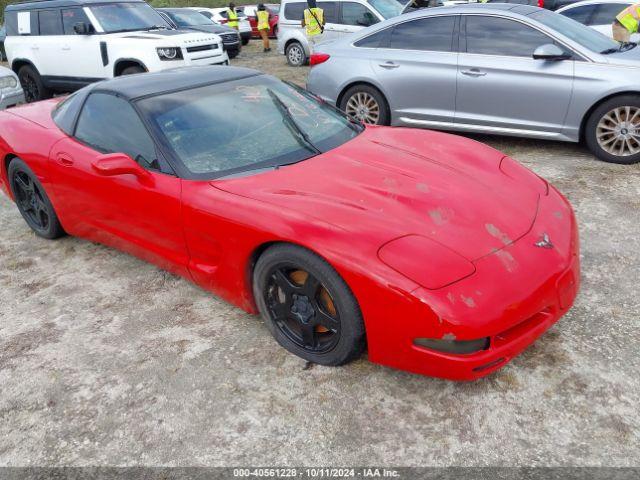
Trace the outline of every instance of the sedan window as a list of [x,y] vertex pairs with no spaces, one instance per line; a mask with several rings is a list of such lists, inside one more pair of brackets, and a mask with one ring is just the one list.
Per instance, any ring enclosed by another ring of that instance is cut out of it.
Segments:
[[513,20],[498,17],[482,16],[468,16],[466,22],[466,49],[468,53],[518,57],[531,57],[536,48],[542,45],[555,42],[549,37],[535,29]]
[[396,49],[452,52],[453,35],[455,20],[455,16],[438,16],[418,19],[397,24],[392,30],[389,47]]
[[617,15],[629,5],[622,4],[614,4],[602,4],[598,5],[593,17],[588,25],[608,25],[612,24]]
[[596,6],[594,5],[583,5],[561,12],[561,14],[578,22],[584,25],[589,25],[591,18],[595,12]]
[[156,152],[154,143],[136,112],[127,101],[110,94],[94,93],[87,98],[78,120],[75,135],[77,139],[103,153],[125,153],[145,168],[157,169],[158,165]]

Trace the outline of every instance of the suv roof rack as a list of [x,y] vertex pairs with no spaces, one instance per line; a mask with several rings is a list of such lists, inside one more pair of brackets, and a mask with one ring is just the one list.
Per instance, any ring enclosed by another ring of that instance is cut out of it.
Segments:
[[131,2],[143,2],[146,0],[19,0],[5,6],[7,11],[21,10],[31,8],[51,8],[73,6],[92,4],[99,4]]

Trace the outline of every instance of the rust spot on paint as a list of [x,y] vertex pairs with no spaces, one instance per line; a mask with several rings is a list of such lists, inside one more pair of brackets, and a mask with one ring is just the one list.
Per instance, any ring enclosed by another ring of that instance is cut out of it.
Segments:
[[453,304],[455,304],[456,301],[455,297],[452,292],[449,292],[447,295],[447,299]]
[[425,193],[429,191],[429,188],[426,184],[422,183],[418,183],[416,186],[417,190],[421,192],[425,192]]
[[485,227],[488,233],[499,240],[505,245],[512,243],[512,241],[510,237],[499,229],[499,228],[492,224],[486,224]]
[[456,337],[453,333],[448,333],[444,335],[443,335],[442,339],[444,340],[453,341],[457,338]]
[[554,212],[553,213],[554,217],[556,217],[558,219],[562,219],[563,217],[563,215],[561,211],[556,211]]
[[470,308],[475,308],[476,306],[476,304],[473,298],[471,297],[465,297],[464,295],[460,295],[461,300]]
[[495,254],[499,259],[507,271],[511,273],[517,269],[518,265],[517,261],[514,258],[510,253],[504,250],[501,250]]
[[437,226],[441,226],[448,222],[451,216],[451,212],[446,209],[442,208],[436,208],[428,212],[431,219]]

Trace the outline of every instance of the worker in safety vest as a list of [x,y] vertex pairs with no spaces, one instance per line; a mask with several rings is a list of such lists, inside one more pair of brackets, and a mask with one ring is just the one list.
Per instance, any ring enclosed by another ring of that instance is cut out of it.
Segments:
[[616,17],[612,25],[612,31],[614,40],[625,43],[630,41],[631,34],[637,33],[640,20],[640,3],[631,5],[620,12]]
[[317,7],[316,0],[307,0],[308,8],[304,10],[304,16],[302,22],[302,26],[305,27],[305,31],[311,47],[321,41],[324,28],[324,24],[323,9]]
[[262,39],[263,43],[264,52],[268,52],[271,51],[268,33],[269,35],[270,26],[269,22],[270,16],[269,12],[264,5],[263,3],[258,4],[256,12],[257,26],[258,31]]
[[227,20],[227,26],[228,26],[237,30],[239,29],[239,26],[238,15],[235,8],[235,3],[231,2],[226,10],[228,22]]

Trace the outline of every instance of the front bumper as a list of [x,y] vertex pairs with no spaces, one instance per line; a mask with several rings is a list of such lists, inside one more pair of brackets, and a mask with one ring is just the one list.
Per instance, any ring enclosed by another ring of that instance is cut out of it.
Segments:
[[6,89],[0,90],[0,110],[15,106],[21,103],[25,103],[24,93],[21,87],[19,86],[14,89]]
[[[475,261],[476,273],[466,279],[439,290],[418,289],[411,294],[433,310],[435,320],[410,320],[400,329],[389,332],[382,338],[369,338],[369,358],[375,362],[421,374],[455,380],[474,380],[499,369],[523,351],[553,325],[572,305],[577,294],[580,280],[579,247],[577,224],[570,205],[558,191],[550,187],[549,194],[540,198],[538,214],[532,228],[524,237],[496,252]],[[489,349],[469,354],[449,354],[416,346],[413,341],[417,338],[472,340],[490,337]],[[554,248],[535,247],[545,233],[551,241]]]

